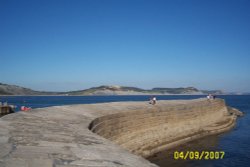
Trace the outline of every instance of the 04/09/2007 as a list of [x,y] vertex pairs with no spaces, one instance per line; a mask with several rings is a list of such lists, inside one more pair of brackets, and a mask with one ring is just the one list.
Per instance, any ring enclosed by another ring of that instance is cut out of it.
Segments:
[[223,159],[225,154],[225,152],[223,151],[200,151],[202,152],[198,151],[175,151],[173,155],[173,158],[176,160],[188,160],[186,159],[195,160],[214,160]]

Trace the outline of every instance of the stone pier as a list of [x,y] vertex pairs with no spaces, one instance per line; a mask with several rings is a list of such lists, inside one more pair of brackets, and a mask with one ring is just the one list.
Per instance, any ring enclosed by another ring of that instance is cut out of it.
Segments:
[[238,112],[237,110],[227,107],[224,101],[220,99],[211,100],[203,99],[198,99],[194,100],[180,100],[158,101],[156,105],[151,105],[146,102],[120,102],[93,104],[58,106],[31,110],[30,112],[21,112],[4,116],[0,120],[0,167],[105,167],[156,167],[156,165],[151,163],[144,158],[157,152],[177,145],[192,140],[208,135],[223,132],[230,129],[234,126]]

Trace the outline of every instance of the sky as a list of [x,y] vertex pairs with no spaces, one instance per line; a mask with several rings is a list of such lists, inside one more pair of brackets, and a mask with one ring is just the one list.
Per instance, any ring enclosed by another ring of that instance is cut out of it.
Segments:
[[0,82],[22,86],[37,90],[58,91],[78,90],[103,85],[114,85],[133,86],[148,89],[155,87],[171,87],[171,88],[192,86],[201,89],[213,90],[218,89],[229,92],[250,92],[250,1],[246,0],[142,0],[35,0],[28,1],[23,0],[0,0]]

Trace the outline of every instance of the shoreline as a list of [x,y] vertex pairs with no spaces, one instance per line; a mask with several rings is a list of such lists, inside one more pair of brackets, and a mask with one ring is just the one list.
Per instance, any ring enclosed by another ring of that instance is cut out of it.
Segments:
[[[88,97],[88,96],[92,97],[99,96],[108,96],[106,97],[111,96],[204,96],[204,97],[208,95],[206,94],[150,94],[140,95],[142,94],[134,95],[136,94],[131,95],[127,94],[129,95],[0,95],[0,97],[41,97],[39,96],[43,97],[52,96],[58,97],[56,96],[61,97],[73,97],[84,96]],[[216,96],[250,96],[250,95],[246,94],[221,94],[219,95]]]

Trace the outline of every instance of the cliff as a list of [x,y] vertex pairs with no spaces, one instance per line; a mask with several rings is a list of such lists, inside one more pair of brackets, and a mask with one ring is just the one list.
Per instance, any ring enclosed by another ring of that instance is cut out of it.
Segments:
[[93,95],[169,95],[173,94],[173,95],[177,94],[182,95],[180,94],[189,95],[211,94],[222,94],[222,91],[216,90],[211,91],[199,90],[193,87],[181,88],[155,88],[148,90],[134,87],[120,86],[105,86],[93,87],[88,89],[82,90],[73,91],[61,92],[55,92],[37,91],[30,89],[14,85],[12,85],[4,84],[0,83],[0,95],[70,95],[74,96]]
[[156,166],[143,158],[161,150],[176,146],[176,145],[208,135],[225,131],[230,129],[234,126],[237,116],[240,112],[235,109],[228,108],[223,100],[219,99],[209,101],[206,99],[198,99],[194,100],[182,100],[158,101],[156,105],[151,105],[146,102],[123,102],[62,106],[58,106],[39,109],[35,109],[30,112],[21,112],[5,116],[0,119],[0,166],[38,167],[50,167],[101,166],[118,167],[122,166],[131,167],[151,167]]
[[162,88],[144,89],[134,87],[118,86],[101,86],[99,87],[95,87],[81,91],[78,91],[68,92],[69,95],[146,95],[155,94],[159,95],[178,94],[191,94],[189,95],[195,94],[200,95],[198,94],[203,94],[203,92],[198,90],[198,89],[192,87],[182,88]]
[[0,83],[0,95],[57,95],[60,93],[54,92],[50,92],[40,91],[36,91],[28,88],[20,87],[22,86],[11,85]]

